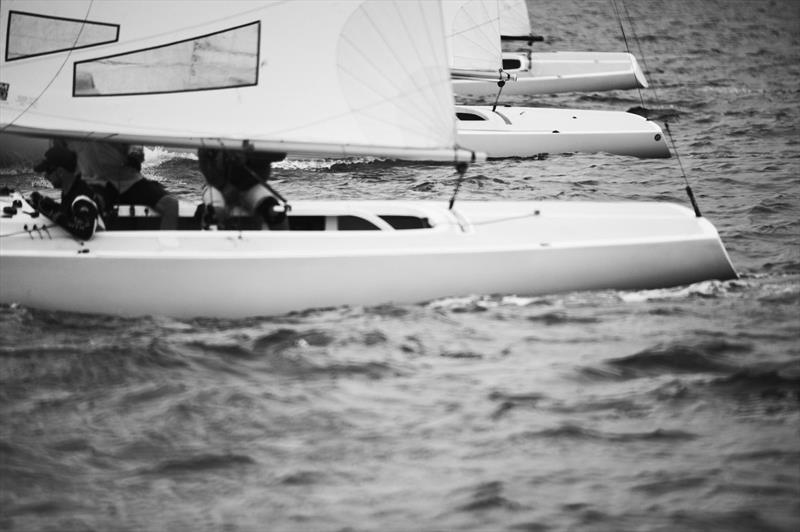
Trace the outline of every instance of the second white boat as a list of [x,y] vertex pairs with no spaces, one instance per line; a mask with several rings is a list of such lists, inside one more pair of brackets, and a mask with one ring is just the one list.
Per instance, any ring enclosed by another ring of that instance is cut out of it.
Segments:
[[638,115],[619,111],[581,110],[569,109],[513,107],[465,106],[456,106],[458,143],[464,148],[484,152],[489,158],[530,157],[539,155],[578,152],[602,152],[646,158],[668,158],[670,153],[660,126]]

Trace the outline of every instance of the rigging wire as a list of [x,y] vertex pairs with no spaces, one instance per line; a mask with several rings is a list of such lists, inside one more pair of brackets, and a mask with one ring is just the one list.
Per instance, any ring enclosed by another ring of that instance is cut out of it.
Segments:
[[[625,13],[626,19],[633,35],[633,38],[636,44],[638,52],[638,56],[641,60],[644,68],[644,72],[647,77],[650,77],[650,70],[647,64],[646,55],[644,54],[640,40],[634,26],[633,19],[624,1],[622,0],[622,7]],[[652,85],[651,87],[656,105],[657,108],[661,108],[660,100],[658,94],[656,85]],[[641,96],[641,89],[640,91],[640,98]],[[627,48],[627,41],[626,46]]]
[[[501,79],[497,81],[497,84],[499,88],[495,101],[492,107],[492,112],[495,112],[497,106],[500,98],[501,94],[506,82],[501,78]],[[501,71],[501,77],[502,75],[502,69]]]
[[[692,206],[697,217],[702,217],[701,213],[692,190],[683,164],[682,163],[675,141],[670,129],[667,116],[663,116],[662,120],[674,154],[679,166],[685,185],[685,190]],[[611,0],[628,53],[630,53],[627,37],[625,33],[622,16],[618,7],[616,0]],[[624,0],[620,0],[624,9],[641,57],[644,58],[644,54],[639,40],[634,29],[632,19],[625,3]],[[649,112],[644,105],[644,101],[641,89],[639,89],[639,94],[641,103],[645,118],[648,118]],[[653,94],[658,108],[661,108],[661,104],[654,86],[653,87]],[[645,67],[645,73],[649,74],[646,63],[643,58],[643,63]]]
[[686,174],[684,167],[678,153],[675,142],[670,130],[668,121],[664,121],[664,125],[678,163],[685,183],[685,189],[692,205],[696,216],[698,217],[702,217],[702,215],[697,204]]
[[[616,0],[611,0],[619,25],[622,36],[624,41],[627,53],[629,54],[631,53],[621,14],[617,4]],[[641,88],[637,87],[638,92],[642,108],[645,109],[643,94]]]
[[517,220],[530,218],[535,217],[539,217],[541,214],[539,210],[536,210],[530,213],[513,216],[509,216],[501,218],[490,219],[479,221],[470,222],[472,226],[491,225],[491,224],[500,223]]
[[[452,210],[458,193],[468,166],[467,162],[456,162],[456,170],[458,173],[458,178],[452,195],[449,201],[448,209]],[[473,153],[473,159],[474,157],[474,151]]]

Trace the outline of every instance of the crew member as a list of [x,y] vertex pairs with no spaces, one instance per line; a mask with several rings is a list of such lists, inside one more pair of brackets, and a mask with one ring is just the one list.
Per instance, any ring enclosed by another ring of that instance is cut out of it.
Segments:
[[77,154],[77,168],[85,182],[93,186],[104,187],[104,195],[108,205],[122,204],[129,205],[145,205],[152,208],[161,215],[160,229],[177,229],[179,203],[176,198],[170,195],[160,183],[146,178],[141,173],[141,164],[144,158],[142,147],[133,147],[127,144],[96,141],[69,141],[66,146]]
[[56,188],[61,190],[61,204],[35,191],[31,196],[31,204],[45,216],[49,218],[80,240],[90,240],[98,227],[104,227],[101,214],[104,210],[102,195],[82,180],[76,171],[77,163],[75,154],[62,145],[56,144],[46,152],[43,160],[34,167],[34,171],[44,173],[46,179]]
[[204,193],[205,204],[212,206],[218,223],[223,223],[234,207],[241,207],[252,216],[258,217],[266,228],[273,230],[289,229],[285,209],[271,193],[265,185],[271,171],[271,163],[285,158],[286,153],[249,153],[202,148],[197,151],[200,169],[209,185]]

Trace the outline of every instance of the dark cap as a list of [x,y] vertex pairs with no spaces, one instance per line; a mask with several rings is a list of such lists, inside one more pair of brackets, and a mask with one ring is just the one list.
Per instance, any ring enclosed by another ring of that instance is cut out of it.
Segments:
[[33,168],[35,172],[43,172],[48,173],[59,167],[71,172],[75,171],[77,162],[75,153],[65,147],[56,145],[46,151],[44,159]]

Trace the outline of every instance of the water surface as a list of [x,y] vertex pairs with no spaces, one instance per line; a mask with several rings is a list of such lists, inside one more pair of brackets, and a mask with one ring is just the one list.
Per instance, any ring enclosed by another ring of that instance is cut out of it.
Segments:
[[[128,319],[49,312],[14,306],[0,307],[0,526],[7,530],[447,531],[797,530],[800,526],[800,179],[800,104],[800,7],[793,1],[620,1],[634,23],[625,22],[631,50],[646,64],[653,90],[570,95],[510,99],[510,104],[623,110],[640,104],[674,111],[670,130],[703,214],[717,226],[741,279],[642,292],[583,292],[531,298],[521,294],[479,294],[412,305],[318,309],[282,316],[235,320]],[[472,167],[458,197],[478,199],[666,200],[688,205],[677,159],[646,161],[599,154],[490,162]],[[288,161],[278,165],[276,186],[290,199],[363,198],[449,199],[457,176],[449,166],[368,161]],[[534,2],[536,31],[548,36],[541,50],[625,51],[612,2]],[[145,171],[184,198],[197,198],[202,179],[191,156],[150,150]],[[46,185],[27,168],[4,168],[0,180],[23,190]]]

